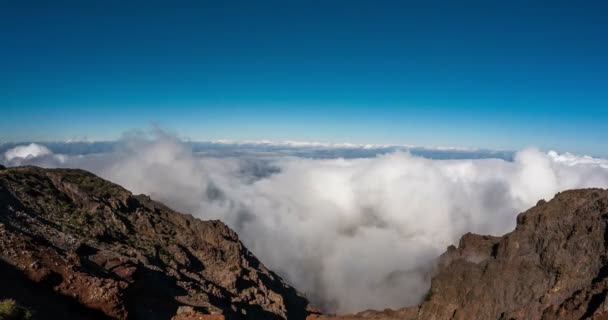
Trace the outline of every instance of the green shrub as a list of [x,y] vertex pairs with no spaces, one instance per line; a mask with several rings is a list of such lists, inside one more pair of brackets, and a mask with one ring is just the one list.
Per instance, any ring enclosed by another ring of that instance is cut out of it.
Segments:
[[27,320],[32,319],[32,315],[31,311],[18,305],[14,299],[5,299],[0,301],[0,320]]
[[433,295],[433,293],[432,289],[428,289],[430,290],[425,294],[424,301],[430,301]]

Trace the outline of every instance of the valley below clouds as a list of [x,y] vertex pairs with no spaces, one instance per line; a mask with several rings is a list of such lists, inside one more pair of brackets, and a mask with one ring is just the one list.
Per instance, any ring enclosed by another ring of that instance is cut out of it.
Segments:
[[373,308],[400,307],[419,303],[427,292],[436,258],[466,232],[501,235],[514,229],[516,215],[542,199],[550,199],[558,192],[572,188],[608,187],[608,160],[530,148],[514,152],[444,148],[336,144],[199,142],[185,141],[164,132],[132,133],[117,142],[90,142],[5,144],[0,147],[2,164],[9,166],[23,165],[82,168],[123,186],[133,192],[147,194],[177,210],[204,219],[220,219],[234,229],[247,247],[267,266],[281,275],[324,311],[341,313]]

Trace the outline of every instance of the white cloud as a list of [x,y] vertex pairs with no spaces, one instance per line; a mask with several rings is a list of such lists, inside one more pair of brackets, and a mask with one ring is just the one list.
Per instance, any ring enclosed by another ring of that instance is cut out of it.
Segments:
[[18,146],[8,150],[5,152],[4,157],[7,162],[15,161],[34,158],[46,155],[51,154],[51,151],[46,147],[42,145],[33,143],[26,145]]
[[578,156],[570,153],[566,153],[560,154],[554,151],[548,152],[548,156],[552,158],[553,161],[561,163],[570,166],[585,165],[598,166],[603,168],[608,169],[608,159],[603,159],[595,158],[588,156]]
[[338,148],[342,149],[346,148],[361,149],[401,148],[407,149],[412,148],[423,148],[427,150],[448,151],[476,151],[480,149],[465,147],[443,146],[428,146],[422,147],[409,144],[366,144],[343,142],[330,142],[308,141],[304,141],[286,140],[282,141],[268,140],[246,140],[242,141],[223,139],[217,140],[191,140],[194,142],[199,142],[223,145],[248,146],[269,146],[276,147],[299,148]]
[[348,159],[309,159],[290,156],[259,159],[248,157],[202,157],[192,152],[190,146],[159,132],[157,137],[151,140],[136,136],[125,140],[115,152],[98,155],[74,156],[45,155],[37,158],[28,157],[26,162],[44,166],[67,166],[88,169],[137,193],[146,193],[180,211],[189,212],[202,219],[221,219],[235,229],[248,247],[269,267],[277,271],[327,311],[350,312],[370,308],[399,307],[418,303],[429,287],[429,273],[436,257],[465,232],[500,235],[513,229],[516,214],[533,205],[540,199],[550,199],[557,191],[585,187],[608,187],[607,160],[528,149],[516,153],[513,162],[496,159],[461,160],[433,160],[396,152],[370,158]]

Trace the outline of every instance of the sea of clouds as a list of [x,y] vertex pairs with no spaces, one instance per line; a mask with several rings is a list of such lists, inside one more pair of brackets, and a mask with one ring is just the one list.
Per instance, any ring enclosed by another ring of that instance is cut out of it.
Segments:
[[551,151],[544,152],[531,148],[512,153],[475,150],[394,146],[250,143],[212,142],[186,142],[162,132],[152,134],[132,133],[115,143],[12,144],[4,146],[2,162],[9,166],[29,164],[47,167],[76,167],[89,170],[136,193],[145,193],[177,210],[190,213],[202,219],[220,219],[236,230],[245,245],[269,267],[281,275],[325,311],[343,313],[372,308],[400,307],[419,303],[429,287],[434,261],[450,244],[454,244],[466,232],[501,235],[514,229],[516,215],[542,199],[549,199],[562,190],[587,187],[608,187],[608,160]]

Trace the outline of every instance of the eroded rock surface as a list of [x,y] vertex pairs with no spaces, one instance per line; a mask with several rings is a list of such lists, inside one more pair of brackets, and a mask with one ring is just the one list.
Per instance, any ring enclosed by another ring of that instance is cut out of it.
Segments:
[[313,311],[306,299],[267,268],[243,246],[234,232],[220,221],[202,221],[174,211],[142,195],[136,196],[121,187],[82,170],[19,167],[0,170],[0,297],[13,297],[37,311],[36,318],[62,319],[170,319],[175,316],[179,319],[303,319]]

